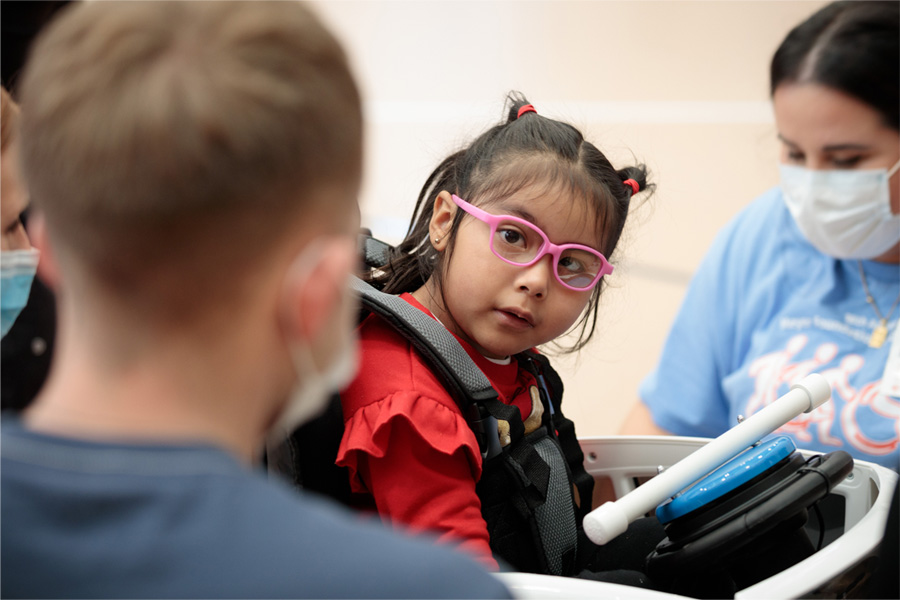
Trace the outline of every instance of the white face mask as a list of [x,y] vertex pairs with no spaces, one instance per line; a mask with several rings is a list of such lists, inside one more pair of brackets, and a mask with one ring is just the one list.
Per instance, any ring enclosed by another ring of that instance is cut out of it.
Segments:
[[336,360],[321,373],[317,370],[310,347],[306,344],[293,343],[290,350],[292,358],[298,377],[298,381],[269,436],[281,440],[305,422],[318,416],[324,410],[333,394],[340,391],[350,383],[357,372],[358,354],[355,338],[351,337],[343,345]]
[[[307,421],[318,416],[327,406],[332,394],[340,391],[350,383],[357,372],[358,354],[355,330],[350,321],[343,323],[338,322],[338,326],[343,325],[336,334],[344,338],[332,363],[326,366],[317,365],[310,340],[288,339],[290,355],[298,379],[287,402],[267,435],[267,447],[277,446],[298,427]],[[322,245],[313,242],[294,261],[305,272],[302,277],[307,278],[305,285],[317,285],[316,281],[311,281],[313,266],[319,262],[318,254],[322,251]],[[337,314],[334,319],[352,318],[349,314],[343,315]],[[348,278],[344,292],[350,295]],[[349,301],[348,295],[341,302]]]
[[788,165],[780,165],[781,184],[786,204],[799,228],[808,241],[824,254],[841,259],[870,259],[885,253],[900,242],[900,216],[891,212],[888,180],[900,167],[899,160],[891,169],[859,170],[827,170],[819,171]]

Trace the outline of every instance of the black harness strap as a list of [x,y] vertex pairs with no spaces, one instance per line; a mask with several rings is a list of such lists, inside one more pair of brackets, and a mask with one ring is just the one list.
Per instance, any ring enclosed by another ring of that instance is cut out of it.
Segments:
[[[498,433],[498,421],[506,421],[509,426],[510,439],[514,443],[524,438],[524,426],[519,409],[515,406],[507,405],[495,398],[482,402],[472,404],[466,417],[478,440],[483,460],[485,462],[499,456],[503,451]],[[482,438],[479,434],[484,435],[484,444]]]
[[[551,420],[553,428],[569,469],[572,482],[578,491],[579,501],[578,513],[580,522],[591,511],[594,481],[584,468],[584,455],[576,435],[574,422],[565,417],[561,408],[563,393],[563,383],[556,371],[550,367],[548,358],[538,353],[529,351],[524,354],[524,364],[536,377],[540,385],[540,394],[544,396],[545,404],[551,407]],[[556,400],[555,406],[552,399]]]

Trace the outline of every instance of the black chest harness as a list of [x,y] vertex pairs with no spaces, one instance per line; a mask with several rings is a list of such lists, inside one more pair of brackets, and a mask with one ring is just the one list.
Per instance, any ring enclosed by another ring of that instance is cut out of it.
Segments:
[[[583,466],[584,456],[575,434],[574,425],[561,411],[562,381],[544,356],[530,351],[514,356],[521,367],[530,371],[537,381],[543,411],[538,427],[527,434],[519,408],[502,403],[489,381],[457,341],[443,326],[399,297],[384,293],[356,278],[353,285],[361,300],[363,315],[375,312],[403,336],[423,357],[462,411],[478,442],[483,461],[483,475],[476,485],[494,556],[518,571],[571,576],[583,567],[579,549],[589,543],[582,530],[582,518],[590,510],[594,482]],[[287,476],[295,485],[327,495],[352,505],[348,471],[334,464],[344,428],[339,396],[334,397],[324,415],[298,429],[279,450],[268,453],[269,468]],[[367,264],[378,264],[380,246],[365,246]],[[369,238],[368,245],[381,244]]]

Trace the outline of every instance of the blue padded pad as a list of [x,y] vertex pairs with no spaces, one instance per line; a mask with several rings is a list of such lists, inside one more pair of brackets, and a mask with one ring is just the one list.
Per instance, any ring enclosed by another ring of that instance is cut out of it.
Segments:
[[784,436],[779,436],[748,449],[674,497],[659,506],[656,511],[656,515],[661,524],[666,524],[699,508],[721,497],[760,475],[773,466],[790,456],[796,449],[792,440]]

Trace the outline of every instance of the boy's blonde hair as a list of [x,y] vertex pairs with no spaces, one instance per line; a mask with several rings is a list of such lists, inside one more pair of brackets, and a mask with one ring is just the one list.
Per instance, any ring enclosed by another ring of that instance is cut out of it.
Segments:
[[52,238],[103,282],[118,286],[139,285],[144,273],[180,268],[193,279],[233,272],[283,238],[320,189],[357,182],[361,172],[362,120],[359,93],[339,43],[301,2],[113,2],[80,2],[66,9],[36,41],[22,80],[21,101],[29,107],[22,120],[24,170],[35,206],[44,211]]
[[0,150],[5,150],[14,137],[18,125],[19,113],[19,109],[17,105],[11,97],[5,87],[0,86]]

